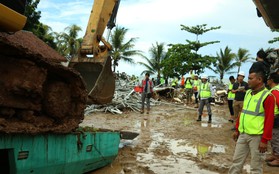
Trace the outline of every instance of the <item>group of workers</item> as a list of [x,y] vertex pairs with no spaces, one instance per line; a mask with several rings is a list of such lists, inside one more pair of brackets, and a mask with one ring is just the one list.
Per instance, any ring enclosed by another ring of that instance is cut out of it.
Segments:
[[[257,54],[257,62],[254,63],[249,70],[248,83],[243,81],[245,74],[239,71],[236,82],[233,77],[229,77],[231,83],[228,90],[229,108],[231,116],[229,120],[233,123],[236,122],[233,137],[236,142],[235,151],[233,157],[233,163],[229,170],[229,174],[235,174],[242,173],[243,167],[249,152],[251,157],[250,168],[250,173],[263,174],[263,161],[266,161],[267,165],[274,167],[279,167],[279,109],[278,111],[279,103],[279,72],[277,71],[267,74],[267,70],[265,64],[266,55],[261,49]],[[272,154],[265,158],[265,153],[268,148],[268,141],[271,141]]]
[[[269,166],[275,167],[279,167],[279,71],[268,74],[263,61],[257,61],[250,67],[248,78],[248,83],[244,81],[245,75],[243,71],[239,72],[235,81],[233,76],[230,77],[230,84],[228,90],[228,104],[230,112],[230,122],[235,123],[233,137],[236,142],[235,151],[233,157],[233,163],[229,170],[229,174],[235,174],[242,173],[243,167],[247,158],[249,153],[251,154],[250,172],[259,174],[263,173],[263,161],[265,160]],[[208,81],[208,77],[205,75],[201,76],[201,80],[198,79],[198,75],[193,74],[185,79],[182,78],[181,86],[185,88],[187,104],[191,102],[192,96],[195,93],[195,107],[199,106],[197,122],[202,121],[203,109],[206,105],[208,114],[208,123],[212,123],[212,115],[210,103],[214,95],[211,84]],[[142,95],[142,114],[143,112],[145,98],[151,98],[147,94],[152,92],[153,83],[149,81],[149,74],[146,74],[146,79],[142,81],[143,92]],[[271,142],[272,154],[266,158],[264,157],[267,150],[269,141]],[[260,50],[257,54],[257,60],[265,59]],[[148,99],[147,106],[147,113],[149,113],[150,107]]]

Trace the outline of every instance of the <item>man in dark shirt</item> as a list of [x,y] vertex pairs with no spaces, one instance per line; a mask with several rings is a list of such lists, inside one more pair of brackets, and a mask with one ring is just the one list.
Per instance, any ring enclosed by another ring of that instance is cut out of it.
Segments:
[[245,73],[242,71],[241,70],[238,74],[237,78],[237,82],[234,83],[232,90],[233,93],[235,93],[234,104],[234,120],[236,120],[239,116],[242,110],[244,98],[247,90],[249,89],[248,84],[247,82],[243,81],[244,77],[245,77]]

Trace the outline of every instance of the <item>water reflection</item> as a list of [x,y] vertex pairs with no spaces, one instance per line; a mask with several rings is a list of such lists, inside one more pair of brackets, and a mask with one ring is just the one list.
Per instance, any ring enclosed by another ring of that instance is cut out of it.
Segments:
[[207,127],[218,128],[222,128],[222,124],[212,123],[208,124],[210,123],[201,123],[201,127]]
[[202,159],[206,157],[208,153],[225,153],[225,146],[216,144],[210,144],[200,143],[192,144],[188,144],[186,140],[170,140],[170,145],[169,147],[175,155],[176,154],[186,153],[199,158],[200,159]]

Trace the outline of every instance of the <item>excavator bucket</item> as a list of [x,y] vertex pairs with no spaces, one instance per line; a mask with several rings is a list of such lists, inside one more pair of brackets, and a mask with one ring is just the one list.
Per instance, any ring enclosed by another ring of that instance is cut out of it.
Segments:
[[89,92],[88,94],[88,98],[87,103],[90,104],[105,104],[111,102],[112,99],[114,94],[115,88],[115,79],[111,69],[111,59],[108,55],[108,57],[98,58],[99,59],[91,58],[76,58],[72,59],[69,65],[69,67],[71,67],[78,71],[81,75],[86,84],[87,91]]
[[[76,57],[71,59],[69,66],[79,71],[83,78],[85,82],[87,87],[88,92],[88,104],[105,104],[111,102],[114,94],[115,86],[115,80],[111,68],[111,59],[109,55],[112,48],[110,44],[103,38],[103,34],[106,27],[110,29],[114,26],[110,24],[109,19],[114,21],[120,0],[94,0],[93,6],[88,23],[85,35],[79,51],[79,55]],[[101,41],[104,45],[99,45]]]

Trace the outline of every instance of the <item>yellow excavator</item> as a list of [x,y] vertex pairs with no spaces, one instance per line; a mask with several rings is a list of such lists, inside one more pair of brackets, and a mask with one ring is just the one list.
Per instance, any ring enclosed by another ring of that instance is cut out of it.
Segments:
[[25,5],[26,0],[0,0],[0,103],[0,132],[13,133],[33,133],[52,132],[65,133],[77,128],[79,124],[84,118],[83,113],[87,103],[103,104],[111,102],[114,94],[115,86],[115,80],[111,68],[111,60],[110,55],[111,45],[103,38],[103,34],[107,25],[110,30],[116,25],[114,23],[120,0],[94,0],[94,2],[87,28],[78,56],[73,58],[70,62],[68,67],[63,67],[60,63],[67,60],[30,32],[21,30],[25,25],[27,19],[24,15]]
[[[88,98],[88,103],[95,103],[104,104],[109,102],[112,100],[115,89],[115,79],[112,72],[111,67],[111,59],[108,52],[112,49],[111,45],[107,42],[103,36],[106,26],[110,31],[115,25],[115,19],[117,12],[119,6],[120,0],[95,0],[90,16],[87,27],[86,31],[79,53],[78,57],[74,57],[70,62],[69,66],[79,71],[85,81],[87,85],[87,90],[89,91]],[[99,44],[102,42],[102,45]]]
[[71,68],[65,67],[60,63],[67,60],[30,32],[21,31],[27,19],[24,15],[25,0],[0,0],[0,126],[0,165],[1,173],[14,174],[28,173],[55,174],[82,174],[110,164],[117,157],[120,139],[134,139],[139,133],[116,130],[107,130],[90,127],[78,127],[84,116],[84,110],[88,100],[93,103],[109,103],[113,97],[115,85],[111,67],[111,61],[109,54],[111,47],[102,36],[107,24],[110,30],[113,26],[119,0],[94,0],[93,9],[89,20],[87,30],[78,57],[73,58],[70,63]]

